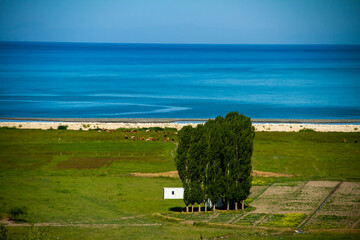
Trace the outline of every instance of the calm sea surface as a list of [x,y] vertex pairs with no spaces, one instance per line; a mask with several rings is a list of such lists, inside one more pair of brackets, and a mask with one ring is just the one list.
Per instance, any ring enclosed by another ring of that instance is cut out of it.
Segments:
[[340,119],[360,118],[360,45],[203,45],[161,44],[101,44],[79,43],[23,43],[1,42],[0,47],[0,117],[33,117],[150,118],[211,118],[232,111],[237,111],[253,118]]

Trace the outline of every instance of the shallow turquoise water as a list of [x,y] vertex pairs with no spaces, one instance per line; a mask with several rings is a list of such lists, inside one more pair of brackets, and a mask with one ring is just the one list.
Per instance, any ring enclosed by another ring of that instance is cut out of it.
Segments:
[[360,118],[360,45],[226,45],[134,44],[49,43],[2,42],[0,46],[0,117],[49,117],[142,118],[209,118],[224,115],[230,111],[237,111],[253,118],[290,118],[307,119]]

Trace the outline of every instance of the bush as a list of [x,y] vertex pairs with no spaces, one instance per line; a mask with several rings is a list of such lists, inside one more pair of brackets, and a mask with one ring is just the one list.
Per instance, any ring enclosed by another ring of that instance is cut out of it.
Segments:
[[0,240],[5,240],[9,239],[7,235],[7,228],[3,225],[1,223],[0,228]]
[[20,221],[24,220],[23,218],[27,213],[27,209],[24,205],[23,207],[12,207],[10,210],[11,219],[15,221]]
[[89,129],[89,131],[102,131],[102,129],[97,127],[98,128]]
[[316,131],[312,129],[308,129],[304,128],[305,129],[300,129],[299,132],[314,132]]
[[23,235],[23,240],[46,240],[55,239],[55,238],[52,234],[48,232],[47,228],[40,228],[36,226],[32,225],[28,231]]
[[60,130],[67,130],[68,126],[66,125],[59,125],[57,129]]
[[164,129],[160,127],[150,127],[149,129],[153,131],[164,131]]

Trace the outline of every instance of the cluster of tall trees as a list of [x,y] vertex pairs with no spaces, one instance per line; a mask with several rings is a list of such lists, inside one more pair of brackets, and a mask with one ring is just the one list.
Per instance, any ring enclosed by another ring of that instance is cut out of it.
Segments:
[[250,193],[251,181],[251,158],[253,150],[253,141],[255,132],[250,119],[236,112],[229,112],[224,119],[220,116],[213,120],[209,120],[203,125],[199,124],[196,128],[189,126],[183,127],[179,132],[179,143],[175,160],[176,167],[184,188],[184,199],[187,213],[189,210],[189,205],[192,204],[192,212],[196,202],[199,207],[199,211],[201,211],[201,204],[205,204],[205,211],[207,211],[207,200],[210,199],[213,204],[213,211],[215,211],[215,204],[221,197],[225,202],[229,211],[231,203],[235,205],[235,210],[238,210],[238,203],[242,202],[242,208],[244,208],[244,201]]

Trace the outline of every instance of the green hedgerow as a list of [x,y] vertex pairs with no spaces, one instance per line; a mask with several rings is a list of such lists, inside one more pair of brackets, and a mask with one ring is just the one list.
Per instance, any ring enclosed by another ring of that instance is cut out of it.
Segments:
[[69,125],[59,125],[57,129],[60,130],[67,130],[68,126]]
[[305,129],[300,129],[299,132],[314,132],[316,131],[312,129],[308,129],[304,128]]

